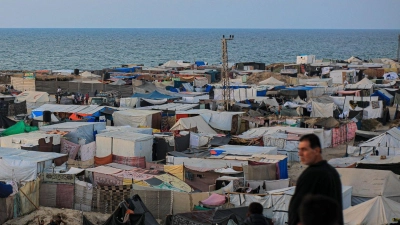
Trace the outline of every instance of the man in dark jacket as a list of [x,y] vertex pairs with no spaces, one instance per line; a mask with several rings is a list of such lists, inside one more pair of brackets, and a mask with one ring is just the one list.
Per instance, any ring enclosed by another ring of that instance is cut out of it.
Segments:
[[252,202],[249,206],[246,220],[244,222],[245,225],[270,225],[265,217],[264,218],[263,211],[263,207],[260,203],[256,202]]
[[322,225],[320,224],[329,225],[339,225],[342,212],[341,208],[337,202],[331,198],[325,196],[319,195],[310,195],[303,198],[303,201],[301,205],[299,210],[300,220],[301,222],[297,225]]
[[[308,167],[300,176],[297,181],[295,192],[291,200],[289,207],[289,218],[288,225],[296,225],[300,222],[299,209],[304,197],[308,195],[322,195],[331,198],[338,203],[338,204],[342,213],[342,188],[340,178],[338,172],[323,159],[321,153],[321,144],[319,138],[314,134],[309,134],[301,137],[298,148],[300,160],[302,164],[308,165]],[[341,213],[340,212],[339,225],[343,225],[343,214]]]

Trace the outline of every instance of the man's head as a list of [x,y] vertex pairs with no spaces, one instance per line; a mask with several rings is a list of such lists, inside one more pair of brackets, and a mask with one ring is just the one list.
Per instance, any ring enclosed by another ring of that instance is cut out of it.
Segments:
[[263,212],[263,207],[260,203],[256,202],[252,202],[249,206],[247,215],[250,216],[248,215],[255,214],[261,214],[262,216]]
[[322,160],[321,149],[321,144],[319,138],[314,134],[308,134],[301,137],[300,140],[298,148],[298,154],[300,158],[301,163],[305,164],[306,165],[312,165]]
[[322,225],[320,224],[329,225],[339,225],[340,218],[342,213],[341,209],[336,201],[331,198],[325,196],[319,195],[309,195],[304,198],[299,209],[300,222],[299,225]]

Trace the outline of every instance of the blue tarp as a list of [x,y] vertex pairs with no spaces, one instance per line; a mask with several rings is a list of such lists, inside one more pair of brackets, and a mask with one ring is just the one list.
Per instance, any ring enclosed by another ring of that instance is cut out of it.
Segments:
[[283,160],[279,161],[278,165],[280,174],[280,179],[288,179],[287,161],[287,158],[286,158]]
[[118,68],[114,69],[114,71],[119,72],[123,72],[128,73],[135,72],[137,68],[141,68],[139,67],[133,67],[131,68]]
[[257,96],[266,96],[267,90],[263,90],[261,91],[257,91]]
[[0,198],[6,198],[13,193],[13,189],[11,185],[7,184],[4,184],[0,183]]
[[378,90],[374,92],[371,96],[377,96],[384,101],[387,106],[390,106],[392,104],[393,100],[393,96],[386,92],[385,94],[385,91]]
[[214,87],[210,85],[206,85],[205,92],[210,92],[212,89]]
[[205,62],[203,61],[197,61],[194,63],[198,66],[204,66],[205,64]]
[[169,99],[180,98],[178,97],[172,96],[160,93],[161,92],[155,91],[154,92],[146,94],[138,93],[133,94],[131,97],[145,98],[150,99]]
[[137,77],[139,75],[134,75],[132,76],[112,76],[112,78],[123,79],[133,79]]
[[273,90],[277,90],[286,89],[286,86],[275,86],[273,89]]
[[181,87],[183,83],[189,83],[186,81],[176,81],[175,79],[174,84],[174,88],[180,88]]

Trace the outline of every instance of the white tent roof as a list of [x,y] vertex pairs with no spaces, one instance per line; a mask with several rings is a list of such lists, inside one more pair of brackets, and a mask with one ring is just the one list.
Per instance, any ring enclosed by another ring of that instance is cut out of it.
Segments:
[[151,127],[152,125],[152,115],[158,113],[160,113],[160,111],[152,110],[140,110],[128,109],[130,110],[121,111],[117,111],[113,113],[114,125],[117,126],[121,126],[128,125],[133,127],[137,127],[141,126],[146,127]]
[[382,196],[377,196],[377,197],[355,206],[347,209],[343,211],[344,220],[344,224],[349,225],[359,225],[357,224],[369,225],[388,224],[392,223],[394,218],[400,218],[400,203],[394,201]]
[[93,74],[90,72],[86,71],[84,72],[80,75],[84,78],[98,78],[102,76],[94,74]]
[[353,56],[348,59],[347,60],[348,63],[355,63],[356,61],[356,63],[360,62],[364,62],[363,61]]
[[15,102],[17,103],[25,101],[29,103],[41,103],[50,102],[50,98],[48,93],[46,92],[29,91],[25,91],[20,94],[16,96]]
[[352,196],[363,197],[367,197],[371,198],[382,195],[382,196],[389,197],[400,196],[400,181],[397,176],[397,175],[390,171],[380,170],[363,169],[347,168],[337,168],[338,173],[340,174],[342,185],[351,186],[353,187]]
[[173,60],[171,60],[167,62],[162,65],[163,67],[172,68],[180,68],[185,66],[180,65],[180,64]]
[[396,148],[400,146],[400,130],[396,128],[393,128],[380,135],[370,139],[368,141],[364,142],[358,146],[365,147],[396,147]]
[[118,80],[112,83],[109,84],[111,85],[124,85],[127,83],[121,79],[118,79]]
[[261,85],[284,85],[285,83],[276,79],[277,78],[271,77],[267,79],[260,82],[258,83]]
[[355,84],[350,84],[346,85],[346,89],[368,89],[373,88],[371,87],[375,84],[367,78],[364,78]]
[[217,134],[204,120],[201,116],[196,116],[194,117],[182,118],[177,122],[174,125],[170,130],[183,130],[192,128],[197,127],[199,133],[216,134]]

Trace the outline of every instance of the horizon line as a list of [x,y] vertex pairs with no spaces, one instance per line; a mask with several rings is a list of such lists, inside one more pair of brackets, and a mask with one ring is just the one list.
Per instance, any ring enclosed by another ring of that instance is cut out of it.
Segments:
[[213,28],[201,27],[197,28],[183,27],[133,27],[0,27],[0,29],[224,29],[257,30],[400,30],[399,28],[221,28]]

